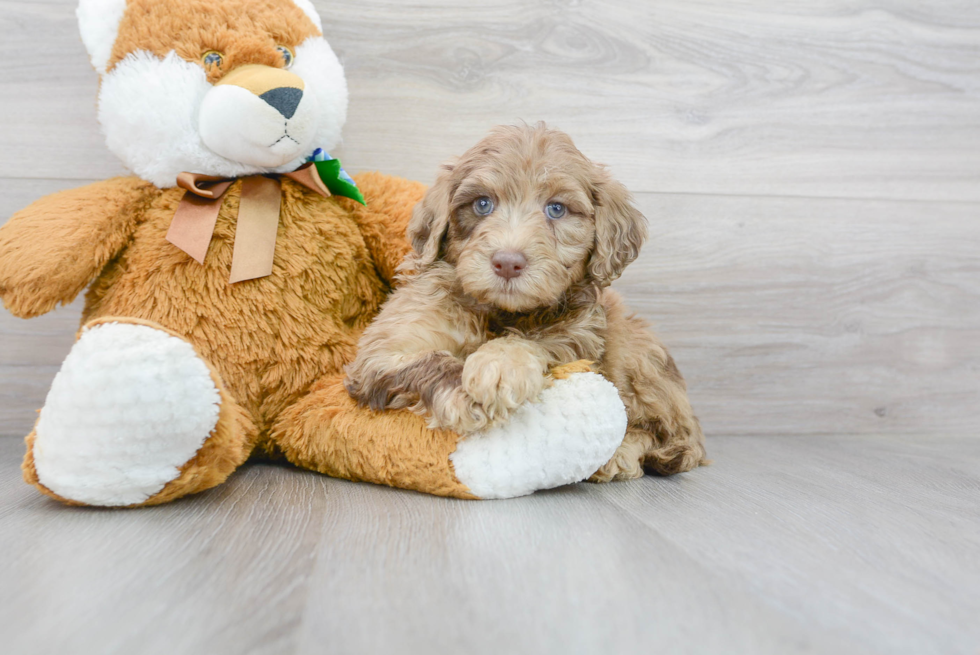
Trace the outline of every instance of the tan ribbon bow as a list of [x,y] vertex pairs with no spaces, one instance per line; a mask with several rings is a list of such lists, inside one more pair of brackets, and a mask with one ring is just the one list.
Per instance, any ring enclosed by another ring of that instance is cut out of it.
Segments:
[[[230,283],[234,283],[268,276],[272,272],[281,201],[281,186],[279,176],[254,175],[242,178],[240,205],[236,229]],[[189,255],[200,264],[204,263],[224,196],[235,180],[226,178],[184,172],[178,175],[177,184],[186,191],[178,206],[166,237],[168,241]],[[325,197],[330,197],[331,193],[321,179],[313,162],[308,162],[295,171],[283,175]]]

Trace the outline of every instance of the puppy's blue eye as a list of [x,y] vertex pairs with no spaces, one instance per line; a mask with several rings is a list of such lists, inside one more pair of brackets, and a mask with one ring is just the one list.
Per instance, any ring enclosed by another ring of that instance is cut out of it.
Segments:
[[485,216],[490,214],[494,209],[494,204],[491,198],[485,196],[479,198],[474,201],[472,206],[475,213],[480,216]]
[[285,64],[285,68],[289,69],[292,65],[294,60],[294,55],[291,49],[285,46],[279,45],[277,48],[283,58]]
[[557,220],[565,216],[567,212],[566,206],[558,202],[548,203],[546,207],[546,213],[549,218]]

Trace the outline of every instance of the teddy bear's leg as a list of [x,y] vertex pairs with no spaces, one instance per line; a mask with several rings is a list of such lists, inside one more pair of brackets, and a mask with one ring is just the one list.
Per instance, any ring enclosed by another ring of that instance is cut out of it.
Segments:
[[299,466],[335,477],[411,489],[437,495],[464,498],[476,498],[456,477],[450,459],[459,439],[456,433],[446,430],[429,430],[423,419],[406,410],[378,413],[358,406],[343,387],[343,373],[321,381],[303,398],[279,417],[272,429],[272,440],[281,448],[288,460]]
[[308,395],[280,417],[271,434],[288,459],[297,465],[337,477],[383,484],[439,495],[463,498],[508,498],[584,480],[610,458],[622,441],[626,426],[626,413],[613,384],[593,373],[584,372],[571,375],[557,375],[555,384],[543,392],[539,403],[528,403],[514,411],[508,423],[465,437],[443,430],[429,430],[424,419],[406,410],[377,413],[357,405],[347,394],[340,375],[323,380]]
[[87,323],[55,378],[33,432],[27,438],[27,452],[23,466],[25,480],[52,497],[73,504],[108,506],[130,506],[158,504],[220,484],[248,456],[250,419],[225,390],[219,376],[186,340],[156,324],[125,318],[103,318]]

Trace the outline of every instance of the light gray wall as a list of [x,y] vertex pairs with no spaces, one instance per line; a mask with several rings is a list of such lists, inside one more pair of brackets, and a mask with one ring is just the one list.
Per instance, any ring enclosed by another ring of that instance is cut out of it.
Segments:
[[[342,159],[351,171],[374,169],[431,182],[438,163],[470,146],[491,124],[542,119],[571,133],[585,154],[610,165],[651,221],[652,240],[618,286],[639,312],[655,323],[689,381],[693,401],[709,434],[852,434],[977,435],[980,419],[980,3],[836,0],[805,3],[617,0],[613,1],[370,2],[316,2],[325,19],[325,32],[347,66],[352,100]],[[73,0],[0,1],[0,53],[6,63],[0,88],[0,221],[42,194],[124,172],[103,145],[95,119],[96,81],[76,32]],[[48,386],[71,344],[79,313],[79,303],[27,323],[0,311],[0,435],[20,435],[28,431]]]

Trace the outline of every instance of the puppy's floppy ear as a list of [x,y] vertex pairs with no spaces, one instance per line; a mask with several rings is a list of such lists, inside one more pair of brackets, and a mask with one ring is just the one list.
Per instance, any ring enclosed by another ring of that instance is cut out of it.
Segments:
[[452,188],[452,176],[454,169],[453,164],[445,164],[439,177],[423,198],[415,207],[407,229],[407,236],[416,253],[414,265],[416,271],[421,271],[432,265],[440,256],[443,242],[449,225]]
[[588,269],[590,277],[601,287],[607,286],[620,276],[626,266],[636,260],[640,249],[647,236],[647,225],[645,217],[632,205],[632,198],[625,186],[611,178],[607,171],[597,165],[593,191],[596,233],[594,247],[591,254]]

